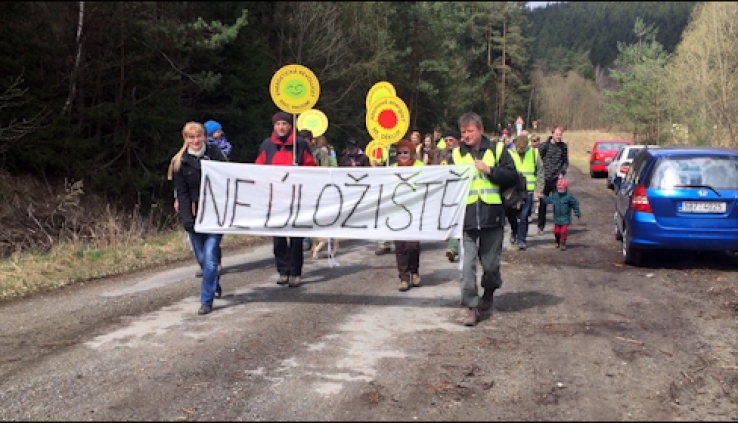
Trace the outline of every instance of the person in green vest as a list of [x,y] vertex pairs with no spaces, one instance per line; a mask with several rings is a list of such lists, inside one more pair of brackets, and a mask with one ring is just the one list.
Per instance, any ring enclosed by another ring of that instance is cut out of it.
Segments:
[[529,142],[528,135],[521,135],[514,140],[515,150],[510,150],[516,169],[526,177],[527,198],[520,211],[517,216],[507,216],[512,230],[510,241],[513,245],[517,244],[519,250],[526,250],[527,247],[526,242],[528,230],[529,218],[532,208],[534,193],[542,193],[545,182],[543,162],[540,157],[538,150],[529,146]]
[[[470,112],[463,115],[459,120],[462,142],[453,152],[453,161],[455,165],[472,164],[475,169],[467,198],[463,225],[461,303],[469,311],[462,324],[475,327],[482,311],[492,310],[494,291],[501,287],[502,281],[500,268],[503,242],[505,215],[499,186],[509,186],[514,184],[517,178],[517,172],[510,152],[505,148],[503,143],[490,141],[484,134],[484,129],[481,117],[477,113]],[[478,257],[483,269],[481,284],[484,289],[481,299],[478,294],[476,263]]]
[[[399,291],[407,291],[410,287],[410,283],[414,287],[419,287],[421,282],[421,278],[419,274],[420,254],[420,241],[399,241],[394,241],[397,266],[400,280]],[[397,153],[398,161],[392,166],[424,166],[423,162],[416,158],[416,153],[415,146],[411,141],[403,139],[397,143]]]

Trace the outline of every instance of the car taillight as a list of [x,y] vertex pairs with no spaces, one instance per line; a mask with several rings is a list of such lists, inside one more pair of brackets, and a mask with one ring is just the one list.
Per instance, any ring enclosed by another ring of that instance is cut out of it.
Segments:
[[629,166],[630,165],[621,165],[620,168],[620,173],[624,174],[627,173]]
[[601,155],[600,153],[595,153],[594,158],[595,161],[600,161],[602,156]]
[[646,213],[653,213],[653,212],[648,199],[644,185],[639,184],[636,187],[632,195],[632,204],[633,210]]

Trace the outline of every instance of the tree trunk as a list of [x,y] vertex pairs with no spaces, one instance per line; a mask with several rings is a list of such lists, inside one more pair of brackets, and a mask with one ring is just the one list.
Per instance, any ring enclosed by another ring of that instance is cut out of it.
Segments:
[[[417,58],[417,48],[419,36],[419,21],[416,13],[414,17],[414,27],[413,31],[414,35],[412,57],[413,69],[412,76],[412,80],[416,81],[415,96],[410,96],[410,103],[408,109],[412,111],[413,110],[417,113],[417,107],[418,86],[420,77],[418,68],[419,66]],[[414,128],[417,124],[415,120],[415,116],[413,116],[410,126],[410,129]]]
[[503,15],[502,46],[502,68],[501,83],[500,106],[500,113],[502,117],[505,122],[507,120],[505,104],[506,80],[506,31],[507,9],[507,4],[505,3]]
[[76,94],[76,83],[80,62],[82,51],[81,37],[83,32],[84,18],[84,1],[79,1],[78,22],[76,40],[76,52],[75,61],[70,81],[70,88],[68,97],[63,107],[62,113],[66,112],[74,98]]

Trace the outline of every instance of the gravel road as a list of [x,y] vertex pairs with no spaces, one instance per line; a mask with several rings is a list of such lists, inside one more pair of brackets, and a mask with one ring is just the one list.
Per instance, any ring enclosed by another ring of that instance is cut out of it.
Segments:
[[337,266],[331,267],[327,259],[306,259],[302,288],[277,286],[270,244],[224,254],[223,297],[209,316],[198,316],[199,287],[194,261],[142,273],[88,282],[0,305],[0,420],[633,420],[738,420],[738,257],[720,254],[666,253],[654,255],[648,268],[624,266],[612,230],[613,196],[602,179],[590,179],[573,168],[569,188],[582,204],[583,218],[573,223],[567,252],[555,249],[550,224],[545,235],[529,238],[528,251],[508,250],[503,253],[503,286],[495,300],[494,311],[471,329],[460,324],[465,312],[459,305],[458,264],[446,261],[444,242],[422,243],[421,268],[422,286],[400,293],[394,255],[375,256],[373,241],[343,240]]

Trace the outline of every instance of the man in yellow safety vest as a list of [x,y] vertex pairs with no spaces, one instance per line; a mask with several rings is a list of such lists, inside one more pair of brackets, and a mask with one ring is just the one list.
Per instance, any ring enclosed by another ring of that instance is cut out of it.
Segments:
[[508,215],[508,221],[511,227],[511,232],[510,243],[514,245],[517,244],[519,250],[526,250],[527,247],[526,242],[529,222],[528,219],[531,213],[534,193],[542,193],[545,182],[543,162],[540,157],[538,149],[530,146],[527,135],[522,134],[514,140],[514,149],[510,150],[513,159],[515,163],[516,169],[524,175],[526,179],[527,197],[525,202],[517,215],[513,216]]
[[[477,113],[470,112],[463,115],[459,120],[462,142],[453,152],[453,161],[455,165],[474,164],[475,172],[466,201],[466,208],[463,226],[463,265],[461,287],[461,304],[469,310],[463,323],[467,326],[475,326],[482,311],[492,310],[494,291],[502,286],[500,266],[504,232],[505,214],[499,187],[514,185],[517,178],[517,172],[510,152],[498,141],[492,142],[484,135],[484,129],[481,117]],[[481,284],[484,289],[482,297],[478,295],[476,264],[477,256],[482,266],[483,272]]]

